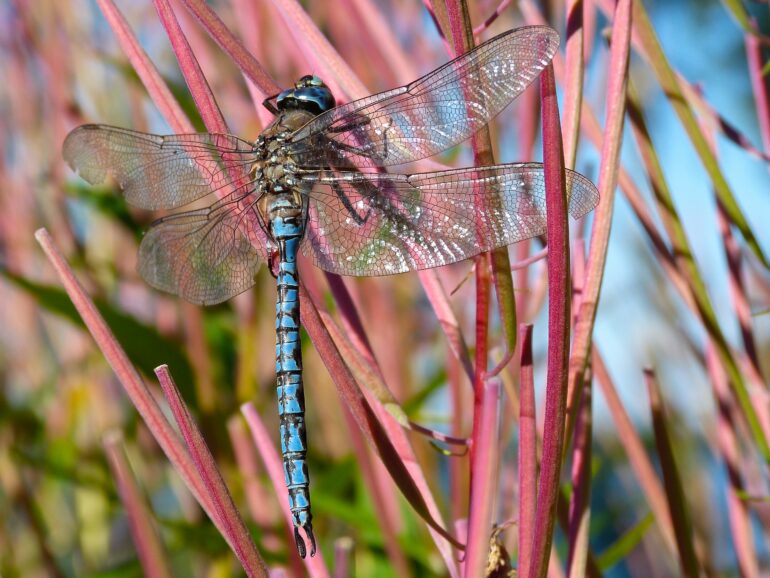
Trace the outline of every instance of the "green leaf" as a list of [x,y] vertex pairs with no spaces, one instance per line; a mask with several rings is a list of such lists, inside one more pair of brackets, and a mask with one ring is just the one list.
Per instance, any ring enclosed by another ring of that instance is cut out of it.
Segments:
[[764,77],[770,74],[770,60],[768,60],[768,61],[764,66],[762,69],[761,74]]
[[[163,80],[182,109],[185,114],[192,124],[196,132],[206,132],[206,127],[187,85],[176,78],[162,75]],[[128,81],[132,82],[138,87],[144,91],[144,87],[142,81],[133,67],[128,63],[113,59],[108,61],[115,66],[115,68],[121,72]]]
[[138,559],[132,559],[113,566],[108,569],[102,570],[87,574],[83,574],[84,578],[137,578],[144,575],[142,567]]
[[141,227],[132,216],[128,209],[127,203],[121,194],[117,191],[109,188],[95,187],[81,183],[74,184],[67,184],[66,191],[70,197],[75,198],[106,216],[121,223],[132,232],[137,240],[142,237]]
[[602,552],[597,561],[599,566],[603,571],[607,571],[620,562],[629,554],[634,550],[644,537],[649,529],[655,521],[654,515],[650,512],[612,544]]
[[765,255],[754,233],[744,215],[720,167],[718,160],[710,146],[690,104],[682,93],[676,74],[667,59],[651,21],[642,2],[634,2],[633,7],[633,15],[634,29],[642,49],[647,54],[647,60],[672,107],[677,115],[704,167],[731,221],[740,232],[749,247],[766,269],[770,269],[770,261]]
[[[187,403],[193,408],[197,408],[197,401],[195,396],[193,371],[187,356],[179,346],[161,335],[153,327],[143,324],[133,317],[121,312],[102,300],[93,299],[97,308],[132,362],[147,376],[154,376],[154,368],[164,363],[168,365]],[[6,278],[35,299],[45,309],[60,316],[85,329],[82,319],[64,290],[58,287],[36,283],[28,279],[3,271],[2,273]]]
[[753,503],[770,503],[770,496],[759,496],[750,494],[744,490],[737,490],[736,494],[738,498],[746,502]]
[[752,25],[750,17],[743,4],[740,0],[722,0],[722,3],[727,11],[731,14],[734,19],[745,32],[754,35],[758,35],[757,30]]

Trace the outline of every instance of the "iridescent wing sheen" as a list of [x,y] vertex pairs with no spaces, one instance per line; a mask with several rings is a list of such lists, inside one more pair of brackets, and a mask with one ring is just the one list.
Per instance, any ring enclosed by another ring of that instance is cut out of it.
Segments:
[[[545,233],[546,226],[544,173],[542,163],[520,163],[407,175],[324,171],[306,176],[303,180],[314,186],[309,198],[308,221],[302,249],[320,268],[337,274],[359,276],[378,276],[441,266],[463,260],[486,251]],[[578,173],[567,170],[566,177],[570,214],[577,219],[596,207],[600,196],[593,183]]]
[[252,287],[258,270],[268,255],[259,234],[261,232],[258,212],[255,206],[257,196],[240,190],[230,194],[207,208],[174,214],[156,221],[142,239],[139,254],[139,272],[146,281],[155,288],[178,295],[195,304],[208,305],[222,302]]
[[254,147],[251,143],[228,134],[191,134],[160,136],[104,125],[84,125],[72,131],[63,144],[63,156],[70,166],[91,184],[100,184],[110,176],[114,177],[130,204],[149,210],[169,209],[185,205],[210,193],[225,189],[225,194],[244,184],[248,170],[255,160]]
[[401,164],[429,157],[469,138],[504,108],[530,84],[550,61],[558,48],[559,38],[553,29],[543,26],[529,26],[506,32],[481,44],[474,49],[408,85],[341,105],[313,119],[289,138],[288,146],[292,157],[298,164],[308,166],[345,166],[351,163],[359,167],[377,167]]

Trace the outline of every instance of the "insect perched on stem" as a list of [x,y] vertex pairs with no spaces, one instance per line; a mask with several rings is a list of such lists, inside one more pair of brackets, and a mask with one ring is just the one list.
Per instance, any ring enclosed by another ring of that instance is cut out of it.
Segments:
[[[64,158],[86,181],[96,184],[113,175],[129,203],[147,209],[175,209],[214,193],[219,198],[207,208],[172,214],[155,222],[140,243],[139,272],[150,285],[198,304],[218,304],[250,288],[262,263],[268,263],[277,280],[276,329],[276,365],[281,447],[298,551],[304,557],[307,549],[298,529],[302,528],[311,544],[311,557],[316,551],[310,505],[301,357],[297,255],[300,250],[322,269],[340,275],[379,276],[442,266],[546,232],[543,165],[536,163],[507,164],[411,174],[376,172],[381,168],[411,162],[437,154],[470,137],[521,93],[551,60],[558,47],[558,34],[546,26],[532,26],[505,32],[408,85],[335,107],[335,98],[319,77],[304,76],[291,88],[264,102],[276,118],[253,143],[225,134],[195,134],[158,136],[102,125],[84,125],[70,132],[64,144]],[[598,203],[598,192],[590,181],[576,172],[566,171],[570,214],[581,218]]]

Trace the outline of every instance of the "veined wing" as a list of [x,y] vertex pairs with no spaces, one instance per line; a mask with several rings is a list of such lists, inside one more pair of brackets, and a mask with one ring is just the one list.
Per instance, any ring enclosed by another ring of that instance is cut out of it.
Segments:
[[256,274],[267,253],[258,235],[258,212],[255,207],[256,196],[236,191],[207,208],[174,214],[156,221],[144,236],[139,250],[139,272],[146,281],[155,288],[178,295],[195,304],[208,305],[222,302],[254,286]]
[[339,159],[348,160],[359,167],[377,167],[401,164],[429,157],[469,138],[504,108],[530,84],[550,61],[558,48],[559,36],[554,30],[545,26],[529,26],[509,31],[487,41],[452,61],[408,85],[351,102],[333,109],[317,117],[295,132],[289,139],[291,154],[299,164],[309,166],[339,166]]
[[[315,186],[310,194],[308,221],[302,249],[320,268],[338,274],[360,276],[379,276],[441,266],[463,260],[486,251],[545,233],[546,228],[544,172],[542,163],[520,163],[407,175],[323,171],[304,178]],[[596,207],[600,196],[592,182],[578,173],[567,170],[566,177],[570,214],[577,219]]]
[[114,177],[130,204],[149,210],[170,209],[185,205],[210,193],[229,187],[233,190],[242,185],[249,167],[255,160],[252,144],[235,136],[224,134],[192,134],[160,136],[104,125],[84,125],[72,131],[63,144],[63,156],[70,166],[91,184],[101,184],[110,175]]

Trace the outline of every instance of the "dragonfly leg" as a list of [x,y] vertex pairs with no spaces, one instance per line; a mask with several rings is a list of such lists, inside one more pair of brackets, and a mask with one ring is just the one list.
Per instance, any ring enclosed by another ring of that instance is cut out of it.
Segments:
[[[370,157],[377,160],[381,160],[387,157],[385,157],[380,155],[372,155],[372,146],[356,146],[348,144],[329,138],[318,139],[323,143],[319,146],[331,147],[333,150],[345,152],[360,157]],[[339,159],[335,159],[335,166],[347,166],[354,167],[354,164],[345,163],[345,160],[337,158]]]
[[363,126],[370,124],[371,120],[367,117],[363,115],[356,115],[356,118],[352,121],[343,125],[339,126],[332,126],[328,128],[327,133],[330,134],[340,133],[350,131]]
[[334,182],[330,185],[353,220],[360,226],[365,224],[368,220],[371,214],[372,209],[370,205],[364,216],[359,215],[356,210],[352,205],[349,198],[342,189],[338,182]]
[[[370,124],[372,120],[366,117],[360,116],[356,120],[338,127],[331,126],[327,131],[328,135],[354,131]],[[392,128],[393,122],[392,118],[388,118],[389,122],[384,124],[378,130],[382,130],[382,141],[380,145],[382,148],[382,154],[377,155],[377,158],[387,159],[389,155],[388,136],[388,130]],[[358,147],[340,142],[334,139],[327,139],[332,141],[338,148],[347,152],[363,156],[372,156],[371,151],[367,151],[365,145]],[[366,143],[367,139],[365,135],[352,133],[357,139],[359,143]]]
[[276,94],[264,100],[262,104],[265,108],[273,114],[276,115],[280,112],[273,103],[276,99],[278,95]]

